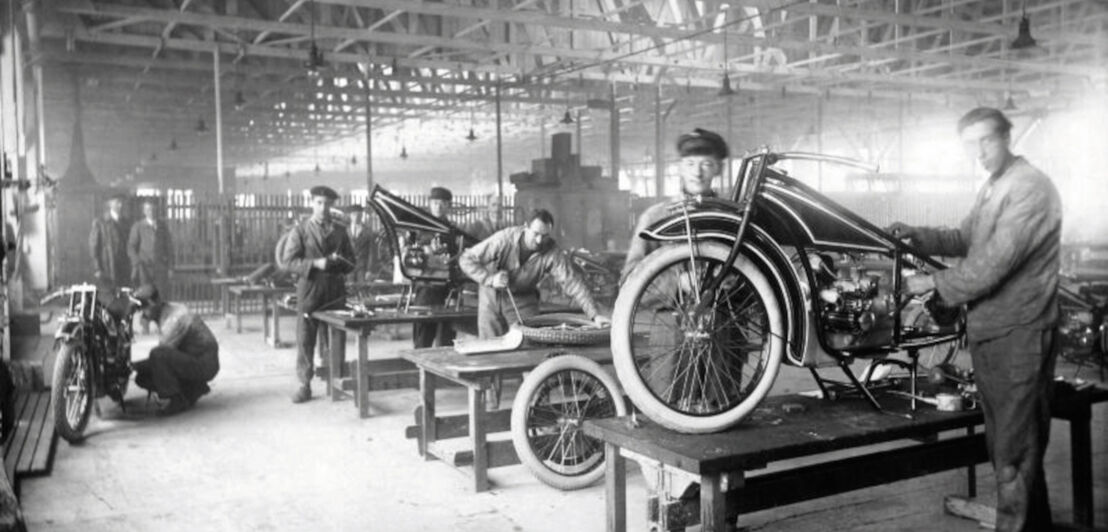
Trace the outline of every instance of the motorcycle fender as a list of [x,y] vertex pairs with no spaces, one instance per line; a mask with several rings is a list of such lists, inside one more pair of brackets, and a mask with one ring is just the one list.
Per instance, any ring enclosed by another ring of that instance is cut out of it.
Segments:
[[[753,260],[772,281],[775,287],[778,299],[785,308],[787,344],[785,362],[795,366],[806,365],[813,343],[818,350],[818,343],[810,331],[813,326],[809,301],[789,260],[781,245],[764,228],[752,222],[747,228],[744,254]],[[708,239],[722,241],[729,245],[735,241],[735,228],[741,216],[732,213],[699,211],[691,214],[687,226],[682,216],[667,218],[642,231],[639,235],[644,239],[679,244],[688,240],[686,227],[692,227],[697,239]]]
[[83,334],[83,325],[78,321],[68,321],[61,324],[56,331],[54,337],[56,341],[68,342],[80,338]]

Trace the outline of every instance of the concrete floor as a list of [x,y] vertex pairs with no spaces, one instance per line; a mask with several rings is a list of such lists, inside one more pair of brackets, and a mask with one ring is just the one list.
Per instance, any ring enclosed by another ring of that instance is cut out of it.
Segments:
[[[605,524],[603,485],[569,493],[556,491],[536,481],[522,465],[495,469],[489,473],[495,489],[483,494],[471,494],[469,478],[441,463],[422,461],[413,442],[402,437],[419,397],[415,389],[375,392],[371,396],[372,419],[359,420],[351,403],[320,399],[322,384],[313,386],[318,398],[304,405],[291,405],[293,350],[273,349],[262,343],[260,318],[248,318],[242,335],[225,330],[221,320],[208,320],[221,342],[222,371],[212,385],[213,391],[192,410],[174,418],[156,418],[142,390],[133,387],[126,399],[126,414],[110,401],[102,401],[103,417],[92,421],[87,442],[79,446],[60,443],[52,476],[23,482],[23,508],[30,531],[329,530],[510,532],[527,531],[603,531]],[[837,530],[866,531],[978,531],[978,524],[943,515],[942,496],[965,492],[964,472],[949,472],[747,515],[740,519],[751,530],[799,532]],[[1070,519],[1068,424],[1055,422],[1048,459],[1048,478],[1055,518]],[[1094,410],[1094,458],[1098,525],[1108,527],[1108,407],[1100,405]],[[636,467],[629,474],[629,531],[645,530],[645,487]],[[773,393],[787,393],[813,387],[807,372],[785,369]],[[439,392],[440,412],[464,408],[464,393],[458,389]],[[386,357],[411,341],[377,339],[370,356]],[[992,479],[991,466],[978,467],[982,498],[988,500]],[[134,356],[142,359],[153,342],[153,337],[141,337]]]

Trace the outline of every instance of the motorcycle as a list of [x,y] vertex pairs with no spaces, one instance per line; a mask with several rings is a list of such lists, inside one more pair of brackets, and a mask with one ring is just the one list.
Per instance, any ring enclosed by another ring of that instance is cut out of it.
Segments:
[[[774,166],[785,160],[803,160],[844,165],[873,172],[877,169],[851,159],[808,153],[774,153],[767,149],[743,159],[735,186],[728,197],[696,197],[670,204],[671,214],[639,234],[642,238],[663,244],[638,263],[622,285],[614,307],[611,346],[618,378],[631,401],[655,422],[678,431],[693,433],[717,432],[734,425],[750,414],[768,393],[783,363],[808,369],[827,398],[831,383],[815,370],[836,365],[846,374],[846,386],[864,396],[875,408],[883,409],[871,392],[874,369],[883,365],[907,369],[914,394],[920,358],[935,366],[950,362],[963,336],[963,310],[944,307],[933,293],[921,298],[904,294],[905,276],[941,271],[946,266],[845,208]],[[859,378],[848,367],[856,359],[871,359],[871,368]],[[890,355],[907,352],[907,361]]]
[[132,372],[131,351],[134,336],[133,317],[141,303],[133,297],[131,288],[123,288],[106,303],[100,299],[105,296],[94,284],[80,284],[57,291],[45,297],[42,304],[68,296],[66,311],[59,319],[60,325],[55,335],[54,351],[55,363],[51,390],[56,432],[69,443],[76,443],[83,440],[95,399],[107,396],[122,406]]

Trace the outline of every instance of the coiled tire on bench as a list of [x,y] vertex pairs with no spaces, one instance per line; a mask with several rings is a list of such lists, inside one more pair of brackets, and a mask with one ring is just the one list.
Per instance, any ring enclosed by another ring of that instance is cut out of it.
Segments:
[[564,313],[539,314],[526,319],[516,326],[523,332],[524,338],[538,343],[568,345],[592,345],[606,343],[610,341],[610,328],[605,327],[601,328],[595,326],[594,322],[581,314]]

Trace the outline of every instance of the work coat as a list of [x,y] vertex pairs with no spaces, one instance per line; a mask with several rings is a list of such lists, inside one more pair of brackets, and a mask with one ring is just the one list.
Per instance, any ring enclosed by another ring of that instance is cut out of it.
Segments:
[[[333,222],[324,224],[312,218],[302,222],[291,230],[281,249],[282,255],[279,266],[285,270],[299,274],[299,280],[297,284],[297,303],[298,313],[303,314],[331,307],[341,308],[345,302],[345,275],[353,271],[355,258],[351,242],[344,227]],[[313,267],[312,263],[315,259],[331,256],[334,252],[344,260],[329,260],[326,269],[322,270]]]

